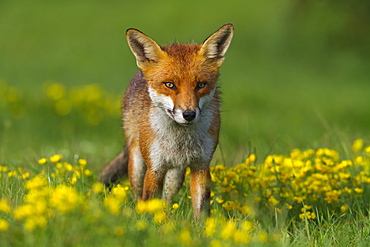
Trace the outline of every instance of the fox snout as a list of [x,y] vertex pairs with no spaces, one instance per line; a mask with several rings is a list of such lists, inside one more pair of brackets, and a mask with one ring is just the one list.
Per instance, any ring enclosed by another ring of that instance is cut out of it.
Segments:
[[184,110],[180,108],[176,109],[173,110],[171,118],[172,117],[178,124],[187,125],[191,125],[195,123],[199,120],[200,115],[200,111],[198,108],[194,109],[186,109]]
[[187,110],[183,112],[183,117],[185,120],[190,122],[191,121],[195,119],[196,117],[196,111],[191,110]]

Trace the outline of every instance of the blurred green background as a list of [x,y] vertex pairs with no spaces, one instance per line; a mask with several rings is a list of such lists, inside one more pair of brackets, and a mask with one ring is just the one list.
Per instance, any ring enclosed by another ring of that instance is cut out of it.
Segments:
[[72,1],[20,0],[1,0],[0,5],[0,82],[0,97],[0,163],[34,162],[36,158],[59,153],[69,156],[77,154],[89,159],[96,170],[120,151],[124,141],[121,126],[118,105],[116,112],[104,115],[105,108],[93,108],[102,116],[99,122],[92,124],[82,118],[85,109],[73,110],[66,114],[57,114],[52,100],[47,95],[48,85],[58,82],[64,86],[66,91],[93,84],[109,98],[119,100],[131,78],[137,70],[136,64],[125,40],[125,29],[133,27],[139,29],[161,44],[169,44],[175,41],[200,43],[224,23],[231,22],[235,27],[235,36],[221,71],[220,83],[223,94],[223,122],[219,148],[216,152],[213,163],[224,163],[231,165],[241,161],[249,152],[256,152],[261,160],[266,154],[287,152],[293,148],[313,148],[325,146],[340,148],[345,155],[349,142],[357,137],[370,138],[370,2],[366,0],[278,0],[256,1],[235,0],[225,1],[166,0],[160,1],[76,0]]

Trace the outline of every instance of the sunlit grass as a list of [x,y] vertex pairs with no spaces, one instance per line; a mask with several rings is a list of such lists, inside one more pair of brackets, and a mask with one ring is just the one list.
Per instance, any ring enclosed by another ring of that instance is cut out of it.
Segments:
[[[311,148],[303,150],[296,148],[284,154],[269,154],[261,158],[256,149],[246,155],[244,161],[238,164],[214,164],[211,169],[213,186],[211,196],[211,216],[203,222],[193,222],[188,179],[174,202],[169,205],[158,199],[134,204],[129,184],[126,180],[109,190],[96,180],[96,162],[65,151],[44,157],[36,157],[27,163],[21,162],[0,164],[0,246],[34,245],[43,246],[46,242],[55,241],[60,245],[81,245],[104,246],[143,245],[222,246],[226,245],[277,246],[294,246],[306,242],[315,242],[327,245],[345,244],[363,245],[369,235],[368,216],[370,173],[370,146],[366,139],[356,139],[352,144],[341,142],[342,149],[328,148]],[[76,124],[94,128],[119,119],[121,94],[111,95],[95,84],[70,87],[60,83],[48,81],[38,91],[38,99],[30,101],[29,96],[20,88],[1,82],[0,87],[0,102],[1,116],[5,119],[4,127],[40,116],[53,119],[54,124],[63,123],[62,127]]]
[[[369,15],[366,1],[297,1],[235,1],[231,2],[169,1],[85,1],[56,2],[38,1],[5,1],[1,1],[0,44],[0,246],[282,246],[369,246],[370,233],[368,173],[369,154],[369,55]],[[222,91],[222,127],[219,146],[212,162],[213,172],[212,216],[203,223],[193,222],[187,182],[172,205],[164,205],[158,200],[138,205],[133,204],[131,191],[126,181],[109,192],[95,179],[98,169],[120,151],[124,142],[120,123],[120,101],[127,84],[137,69],[124,37],[125,28],[137,27],[163,44],[174,42],[202,42],[207,35],[225,22],[233,22],[237,31],[221,71],[220,84]]]
[[[289,243],[293,246],[302,236],[306,241],[314,238],[332,244],[337,240],[324,239],[323,232],[357,218],[366,220],[369,200],[370,168],[370,158],[369,145],[360,138],[352,144],[353,159],[343,160],[336,150],[326,148],[302,151],[296,149],[285,155],[268,155],[261,164],[257,163],[254,154],[250,154],[243,163],[230,167],[218,165],[211,168],[213,185],[211,202],[212,208],[210,217],[204,222],[194,222],[191,215],[191,202],[188,190],[188,181],[175,202],[169,205],[158,199],[133,204],[133,199],[128,183],[118,184],[110,190],[95,180],[95,175],[89,170],[89,161],[76,156],[71,162],[59,154],[35,160],[32,169],[23,166],[13,169],[5,165],[0,166],[0,181],[2,198],[0,198],[0,233],[2,246],[13,246],[20,243],[39,244],[55,235],[71,234],[75,237],[60,240],[60,244],[85,244],[94,242],[95,238],[99,237],[118,245],[133,244],[173,244],[201,246],[205,244],[214,246],[251,244],[249,245],[284,246]],[[362,243],[364,237],[357,235],[350,240],[352,244]],[[22,236],[16,240],[8,236]],[[367,228],[365,223],[359,230]],[[91,239],[87,241],[82,235]],[[74,232],[70,232],[69,225]]]

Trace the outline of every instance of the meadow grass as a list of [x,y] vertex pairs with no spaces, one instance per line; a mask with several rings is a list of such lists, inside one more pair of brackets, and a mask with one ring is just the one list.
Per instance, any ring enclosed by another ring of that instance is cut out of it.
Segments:
[[364,146],[362,139],[353,143],[354,160],[342,160],[336,151],[329,149],[309,150],[302,152],[294,150],[288,155],[274,155],[267,158],[263,164],[256,164],[254,155],[250,155],[245,162],[230,169],[221,165],[212,168],[212,177],[213,183],[211,216],[204,222],[194,222],[192,219],[188,180],[175,202],[166,206],[163,201],[156,199],[134,205],[128,183],[124,182],[117,185],[110,191],[96,181],[94,174],[89,169],[89,164],[87,160],[77,157],[68,162],[59,154],[35,161],[33,166],[12,168],[1,166],[0,234],[2,246],[49,246],[51,241],[55,246],[154,246],[159,245],[202,246],[206,245],[217,246],[228,245],[235,246],[248,244],[254,246],[367,246],[369,234],[367,206],[369,202],[367,187],[370,182],[369,163],[370,146]]
[[[356,4],[347,2],[313,1],[309,3],[278,0],[265,2],[225,1],[200,2],[196,1],[89,1],[15,1],[3,0],[0,4],[0,246],[68,246],[208,246],[365,246],[369,246],[369,128],[370,124],[369,105],[369,15],[366,1]],[[120,100],[129,81],[138,69],[124,38],[125,29],[132,27],[142,30],[161,44],[168,44],[175,41],[200,43],[226,21],[235,25],[235,36],[223,66],[219,83],[222,93],[222,127],[219,146],[212,161],[212,215],[204,222],[193,222],[187,182],[174,202],[168,206],[157,200],[140,205],[134,205],[131,191],[125,179],[110,192],[97,182],[96,176],[103,165],[120,152],[124,142],[120,119]]]
[[[119,138],[109,146],[102,146],[103,137],[94,136],[74,147],[65,140],[55,140],[55,146],[48,147],[41,145],[30,154],[23,150],[24,157],[17,159],[9,159],[4,148],[0,167],[1,217],[0,224],[1,246],[45,246],[52,242],[57,246],[140,246],[171,245],[216,246],[228,245],[273,246],[366,246],[368,239],[368,214],[370,174],[370,146],[366,139],[356,139],[353,143],[342,140],[335,148],[320,148],[294,149],[280,154],[270,151],[267,155],[260,157],[256,147],[245,150],[243,160],[232,165],[217,163],[211,167],[213,187],[211,197],[211,216],[203,222],[193,222],[188,180],[174,202],[168,205],[158,199],[134,205],[129,183],[124,180],[110,191],[96,180],[98,170],[105,161],[112,157],[119,144]],[[15,128],[24,121],[41,124],[43,131],[50,131],[57,126],[62,133],[79,137],[99,128],[109,128],[119,115],[120,96],[108,93],[95,84],[73,87],[68,87],[61,83],[47,82],[41,87],[37,99],[27,106],[21,89],[4,83],[0,87],[2,112],[10,123],[4,122],[4,128],[10,130],[2,141],[4,146],[16,140],[10,139]],[[52,153],[58,145],[65,146],[71,149],[60,149],[60,154]],[[220,148],[220,159],[226,160],[225,155]],[[46,144],[50,142],[50,136],[44,136]],[[44,152],[47,156],[37,155]]]

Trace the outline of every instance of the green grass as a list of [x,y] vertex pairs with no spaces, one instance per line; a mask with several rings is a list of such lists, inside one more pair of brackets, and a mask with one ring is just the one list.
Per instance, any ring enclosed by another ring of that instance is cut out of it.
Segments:
[[[89,160],[89,168],[96,175],[100,168],[120,151],[124,142],[118,111],[106,115],[106,108],[92,107],[105,117],[98,125],[90,125],[84,117],[84,108],[74,107],[72,112],[66,116],[59,116],[54,109],[55,102],[46,96],[45,87],[54,81],[64,85],[67,91],[86,85],[97,84],[107,97],[115,100],[120,98],[137,68],[125,39],[125,29],[132,27],[140,29],[161,44],[168,44],[175,41],[200,43],[224,23],[231,22],[235,27],[235,36],[221,71],[220,83],[223,101],[222,127],[219,145],[211,165],[222,164],[231,167],[242,162],[249,153],[257,153],[257,163],[263,162],[265,157],[272,154],[287,154],[294,148],[302,149],[328,147],[336,149],[344,159],[353,159],[350,145],[354,139],[361,138],[368,142],[370,136],[369,93],[370,63],[369,4],[365,1],[346,2],[322,1],[269,1],[265,2],[225,1],[200,2],[195,0],[185,1],[82,1],[18,1],[2,0],[0,6],[0,82],[0,117],[0,165],[15,169],[20,166],[35,175],[41,170],[36,160],[60,153],[70,161],[77,155]],[[1,234],[1,246],[42,246],[52,242],[57,246],[102,246],[154,244],[175,245],[182,229],[192,228],[190,205],[186,204],[184,213],[176,213],[169,218],[178,224],[166,243],[157,235],[159,226],[153,225],[144,233],[128,226],[134,225],[141,216],[134,213],[131,218],[110,216],[106,211],[98,226],[82,222],[86,219],[76,212],[67,216],[58,216],[50,223],[51,227],[32,233],[23,230],[21,222],[15,228]],[[319,214],[316,222],[307,224],[294,218],[276,219],[272,212],[265,212],[269,217],[255,219],[253,237],[258,238],[259,228],[270,234],[280,233],[279,246],[367,246],[369,231],[368,212],[362,208],[364,201],[359,200],[360,206],[340,217]],[[8,185],[2,180],[0,198],[6,197],[14,207],[21,204],[25,191],[22,180]],[[203,228],[197,225],[192,232],[196,246],[210,244],[210,239],[202,238]],[[125,229],[123,237],[112,233],[111,226],[119,226],[122,221]],[[19,99],[12,101],[6,98],[11,88],[19,91]],[[94,181],[90,181],[78,192],[87,193]],[[98,208],[102,207],[103,196],[93,199]],[[128,201],[126,207],[134,211],[134,206]],[[256,240],[251,245],[264,245]]]
[[[49,246],[51,242],[56,246],[155,246],[159,245],[172,246],[218,246],[222,245],[241,246],[290,246],[367,246],[370,234],[368,208],[370,175],[368,171],[370,146],[366,146],[366,152],[355,151],[353,165],[343,169],[342,162],[335,150],[323,149],[309,159],[315,160],[315,165],[297,166],[290,168],[276,156],[276,167],[280,167],[280,173],[271,172],[268,159],[262,164],[257,165],[252,160],[236,173],[242,167],[228,168],[219,166],[212,171],[213,176],[212,215],[204,222],[193,222],[188,179],[173,205],[166,206],[160,201],[139,202],[136,207],[127,181],[109,191],[96,181],[95,175],[89,171],[90,163],[77,157],[68,160],[57,154],[47,159],[32,162],[27,167],[20,165],[16,167],[0,166],[0,192],[2,196],[0,200],[0,246]],[[316,193],[305,193],[305,180],[310,179],[310,174],[315,177],[329,175],[330,181],[316,179],[312,180],[321,184],[315,189]],[[309,172],[300,178],[293,176],[288,184],[284,177],[285,171],[301,172],[307,168]],[[306,199],[300,202],[290,196],[284,197],[282,193],[295,185],[301,188],[292,190],[295,196],[306,195]],[[300,154],[295,151],[289,156],[280,156],[295,161],[306,160],[305,155],[313,151],[308,151]],[[339,192],[343,194],[338,199],[320,191],[331,183],[332,187],[328,192]],[[351,174],[349,181],[334,177],[341,174]],[[302,213],[308,213],[315,218],[304,218]],[[317,162],[316,158],[328,163]],[[253,176],[249,171],[257,171]],[[292,208],[286,208],[287,202]],[[356,188],[363,191],[355,192]],[[273,182],[275,175],[277,183]],[[343,211],[341,205],[346,207]],[[347,193],[349,189],[353,192]]]

